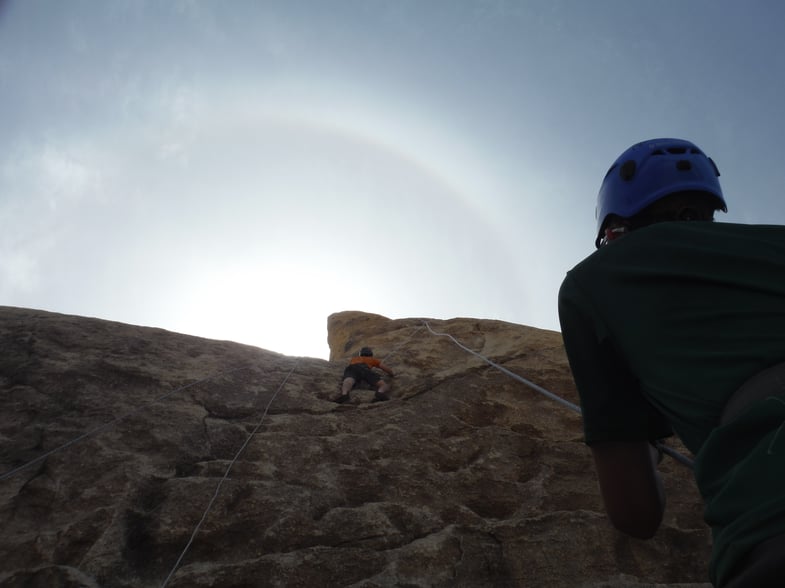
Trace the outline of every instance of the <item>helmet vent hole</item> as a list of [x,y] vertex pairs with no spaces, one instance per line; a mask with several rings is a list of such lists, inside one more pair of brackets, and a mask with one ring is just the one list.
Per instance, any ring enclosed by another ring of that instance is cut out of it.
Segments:
[[679,155],[684,154],[688,151],[685,147],[671,147],[667,149],[667,153]]
[[687,160],[680,160],[676,162],[676,168],[681,171],[688,171],[692,169],[692,164]]
[[635,174],[636,168],[636,162],[633,160],[627,160],[621,167],[619,171],[621,178],[626,181],[630,181]]

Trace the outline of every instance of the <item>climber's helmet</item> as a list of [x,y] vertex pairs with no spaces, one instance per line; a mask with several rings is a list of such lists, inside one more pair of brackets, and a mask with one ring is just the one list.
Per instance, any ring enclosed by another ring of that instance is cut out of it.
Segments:
[[622,153],[609,169],[599,191],[596,210],[597,232],[595,244],[598,248],[606,242],[606,229],[613,216],[629,219],[664,197],[680,193],[700,194],[702,198],[709,201],[709,209],[728,211],[718,179],[720,173],[715,163],[690,141],[678,139],[662,138],[637,143]]
[[359,355],[362,356],[367,357],[371,357],[373,356],[373,352],[371,348],[369,347],[364,347],[360,350]]

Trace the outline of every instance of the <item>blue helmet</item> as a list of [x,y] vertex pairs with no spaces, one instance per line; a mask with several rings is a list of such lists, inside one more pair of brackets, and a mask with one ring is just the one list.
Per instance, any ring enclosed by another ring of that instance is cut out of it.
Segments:
[[658,200],[671,194],[687,191],[709,193],[717,198],[716,208],[727,212],[727,208],[718,179],[720,173],[715,163],[694,144],[687,140],[667,138],[661,138],[637,143],[621,154],[608,171],[599,190],[596,210],[597,228],[596,247],[600,246],[608,216],[614,214],[624,218],[631,217]]

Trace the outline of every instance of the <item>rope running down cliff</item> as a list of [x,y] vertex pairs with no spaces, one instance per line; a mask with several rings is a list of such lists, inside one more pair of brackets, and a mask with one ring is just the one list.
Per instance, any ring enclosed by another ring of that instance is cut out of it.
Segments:
[[[427,321],[422,321],[429,332],[436,336],[447,337],[453,341],[457,346],[469,353],[479,358],[488,364],[518,381],[528,386],[534,390],[558,402],[576,412],[582,414],[581,408],[577,405],[564,399],[553,393],[520,376],[465,346],[452,336],[446,333],[438,333],[431,328]],[[690,468],[694,467],[693,461],[689,458],[681,454],[657,440],[654,444],[659,451],[670,456],[680,463]]]
[[191,535],[189,540],[178,558],[169,574],[160,587],[165,588],[175,573],[194,540],[219,494],[221,488],[224,482],[227,478],[234,464],[250,442],[261,426],[273,402],[299,364],[299,358],[297,360],[268,402],[260,419],[237,452],[227,467],[223,476],[216,486],[214,493],[207,506],[202,516]]

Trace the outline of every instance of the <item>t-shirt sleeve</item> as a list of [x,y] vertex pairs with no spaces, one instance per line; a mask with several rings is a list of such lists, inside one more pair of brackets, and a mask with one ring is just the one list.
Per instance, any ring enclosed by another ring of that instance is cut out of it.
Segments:
[[672,431],[667,419],[651,406],[641,391],[639,383],[614,345],[612,335],[581,291],[573,278],[568,274],[559,292],[559,314],[565,348],[581,402],[585,440],[588,445],[603,441],[651,441],[672,435]]

